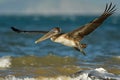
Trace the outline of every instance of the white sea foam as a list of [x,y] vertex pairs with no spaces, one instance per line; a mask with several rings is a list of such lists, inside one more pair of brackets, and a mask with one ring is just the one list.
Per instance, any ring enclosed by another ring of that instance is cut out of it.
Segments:
[[54,77],[45,77],[31,78],[28,77],[24,78],[18,78],[14,76],[10,75],[7,76],[3,79],[1,80],[120,80],[120,75],[115,75],[111,73],[108,73],[105,69],[101,68],[96,68],[98,69],[88,70],[80,71],[76,73],[71,76],[61,76],[53,78]]
[[27,78],[29,77],[25,78],[18,78],[14,76],[10,75],[9,75],[5,77],[6,78],[2,80],[38,80],[34,78]]
[[9,68],[11,64],[11,57],[9,56],[3,56],[5,57],[1,57],[0,60],[0,68]]
[[120,59],[120,56],[114,56],[114,58]]
[[[110,79],[115,80],[120,80],[120,74],[119,76],[117,75],[111,74],[113,73],[108,73],[105,69],[101,68],[96,68],[98,69],[88,70],[78,72],[73,75],[74,76],[79,79],[75,79],[77,80],[105,80],[109,79],[112,80]],[[76,76],[77,75],[79,76]],[[74,80],[74,79],[73,78],[73,80]]]

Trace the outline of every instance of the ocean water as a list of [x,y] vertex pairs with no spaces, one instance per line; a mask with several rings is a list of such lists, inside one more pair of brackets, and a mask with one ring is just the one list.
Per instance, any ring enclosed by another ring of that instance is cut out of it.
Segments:
[[[79,16],[43,16],[37,15],[23,16],[16,16],[12,15],[14,16],[0,16],[0,78],[4,80],[33,80],[37,80],[34,78],[38,78],[38,80],[48,80],[49,77],[54,77],[54,79],[52,78],[49,80],[73,80],[70,78],[71,77],[65,77],[68,76],[82,70],[87,70],[94,69],[102,67],[110,73],[116,74],[119,75],[120,73],[120,17],[118,16],[112,16],[107,19],[101,26],[92,33],[84,38],[84,40],[80,43],[85,43],[87,44],[87,48],[85,50],[87,56],[82,55],[81,53],[72,48],[61,45],[62,44],[55,43],[49,40],[46,40],[38,44],[34,44],[35,40],[36,40],[42,36],[41,34],[21,34],[13,32],[9,27],[14,26],[19,29],[26,30],[41,30],[48,31],[53,28],[56,27],[60,27],[62,30],[62,32],[69,32],[93,20],[99,16],[95,15],[97,16],[88,16],[83,15]],[[72,79],[76,80],[78,79]]]

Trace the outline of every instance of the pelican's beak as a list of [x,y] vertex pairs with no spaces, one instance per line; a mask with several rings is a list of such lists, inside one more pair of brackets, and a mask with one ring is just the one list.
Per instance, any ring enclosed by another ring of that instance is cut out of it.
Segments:
[[52,30],[47,33],[42,37],[35,41],[36,44],[42,41],[52,37],[52,36],[56,35],[56,32],[53,30],[55,29]]

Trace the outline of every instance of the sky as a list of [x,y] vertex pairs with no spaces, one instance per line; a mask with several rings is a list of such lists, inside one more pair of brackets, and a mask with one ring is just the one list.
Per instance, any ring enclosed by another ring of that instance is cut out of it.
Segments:
[[36,14],[51,15],[55,15],[59,14],[57,15],[64,14],[68,15],[85,14],[98,14],[103,12],[106,4],[107,3],[113,2],[112,3],[117,5],[117,9],[116,13],[119,14],[120,14],[120,0],[0,0],[0,14]]

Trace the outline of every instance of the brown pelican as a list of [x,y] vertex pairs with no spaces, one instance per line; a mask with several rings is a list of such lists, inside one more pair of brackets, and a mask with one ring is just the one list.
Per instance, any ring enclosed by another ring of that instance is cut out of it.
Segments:
[[105,19],[106,19],[115,12],[116,8],[115,10],[116,5],[113,5],[111,2],[110,4],[106,4],[106,7],[102,15],[98,18],[97,18],[91,22],[84,25],[79,28],[67,33],[61,33],[61,29],[57,27],[56,27],[49,31],[30,31],[20,30],[13,27],[11,27],[13,31],[20,33],[22,32],[27,33],[25,32],[32,33],[41,33],[45,34],[44,36],[35,41],[35,43],[36,43],[40,42],[49,38],[54,42],[63,44],[63,45],[75,48],[75,49],[80,51],[83,55],[86,55],[84,51],[83,50],[85,47],[86,49],[86,44],[81,44],[80,41],[86,36],[92,32],[103,23]]

